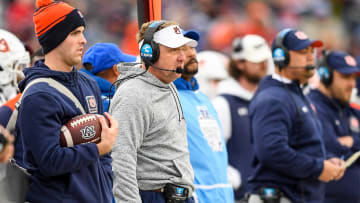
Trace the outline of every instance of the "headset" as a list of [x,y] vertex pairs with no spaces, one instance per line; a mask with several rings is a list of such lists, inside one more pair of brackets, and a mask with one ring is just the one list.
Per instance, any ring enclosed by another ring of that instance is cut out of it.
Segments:
[[328,58],[331,53],[331,51],[323,50],[322,53],[322,57],[318,66],[318,74],[320,78],[320,81],[327,87],[329,87],[331,84],[333,80],[333,68],[328,65],[327,62]]
[[243,50],[242,39],[240,38],[236,38],[233,43],[233,53],[237,53],[242,51]]
[[161,21],[156,21],[150,24],[150,25],[146,31],[144,37],[143,45],[141,47],[140,51],[140,55],[142,60],[145,64],[146,70],[148,69],[150,65],[154,68],[160,70],[164,71],[175,72],[179,74],[183,73],[183,69],[181,67],[177,67],[175,70],[165,69],[154,65],[159,58],[160,54],[160,51],[159,44],[154,41],[153,40],[154,33],[158,30],[159,27],[165,23],[167,22],[163,20]]
[[284,42],[284,40],[286,36],[289,32],[294,31],[294,29],[288,28],[286,29],[284,29],[278,33],[274,41],[274,46],[272,50],[273,59],[276,66],[277,65],[278,66],[280,70],[288,65],[290,61],[290,57],[289,50],[285,47]]
[[153,41],[153,37],[155,32],[157,31],[159,27],[165,23],[167,21],[156,21],[152,23],[151,23],[147,30],[146,31],[144,36],[144,40],[140,50],[140,54],[141,58],[145,63],[145,64],[148,69],[148,66],[154,64],[159,59],[160,53],[159,44]]

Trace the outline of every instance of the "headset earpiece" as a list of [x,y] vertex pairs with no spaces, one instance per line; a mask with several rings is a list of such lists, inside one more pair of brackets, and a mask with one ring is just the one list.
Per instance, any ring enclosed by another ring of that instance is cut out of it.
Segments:
[[328,57],[331,52],[329,51],[323,50],[322,55],[322,57],[318,66],[318,74],[320,78],[320,81],[327,87],[331,85],[333,78],[333,70],[327,63]]
[[147,29],[144,36],[144,40],[140,50],[140,54],[141,58],[145,63],[147,65],[149,65],[148,62],[155,63],[158,59],[160,54],[159,45],[155,42],[153,40],[154,33],[157,31],[160,26],[166,22],[167,21],[156,21],[150,24],[150,25]]
[[242,43],[242,39],[240,38],[236,38],[233,43],[233,52],[236,53],[241,52],[243,49]]
[[277,65],[278,66],[280,70],[288,65],[290,61],[290,57],[289,50],[285,47],[284,42],[284,40],[286,36],[289,32],[295,30],[293,29],[285,29],[281,31],[277,34],[277,35],[274,42],[274,46],[272,50],[273,59],[276,66]]

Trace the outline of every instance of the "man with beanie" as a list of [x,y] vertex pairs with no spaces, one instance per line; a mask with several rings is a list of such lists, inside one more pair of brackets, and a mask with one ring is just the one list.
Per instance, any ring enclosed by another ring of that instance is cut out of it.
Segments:
[[[118,46],[112,43],[98,43],[89,48],[89,49],[84,55],[82,64],[86,68],[80,70],[91,76],[98,84],[100,88],[103,102],[103,109],[105,113],[108,110],[109,100],[113,95],[115,91],[115,85],[110,91],[111,86],[117,79],[120,74],[116,65],[121,62],[136,62],[136,56],[128,55],[122,52]],[[109,91],[111,92],[109,96]]]
[[[324,51],[318,67],[318,71],[320,79],[320,83],[317,89],[312,90],[308,95],[314,105],[325,130],[322,135],[324,140],[327,153],[334,157],[341,157],[346,160],[354,153],[360,150],[360,130],[359,126],[360,112],[350,107],[349,103],[352,91],[355,86],[356,80],[356,74],[360,72],[360,68],[358,67],[354,58],[345,52],[339,51]],[[345,202],[360,203],[360,195],[358,191],[360,184],[360,162],[357,161],[349,167],[341,180],[328,182],[325,186],[325,203]]]
[[224,136],[227,142],[227,146],[229,157],[229,164],[228,173],[229,179],[232,184],[235,191],[235,199],[240,200],[245,196],[248,177],[253,173],[252,162],[254,150],[250,140],[250,118],[248,112],[248,107],[261,79],[266,75],[269,60],[271,56],[271,51],[265,40],[261,36],[255,35],[246,35],[242,38],[237,38],[233,40],[233,49],[228,69],[229,75],[232,77],[220,82],[217,88],[218,95],[213,101],[214,106],[219,116],[223,129]]
[[323,42],[310,40],[304,32],[294,29],[285,29],[278,33],[272,45],[273,58],[276,66],[276,73],[262,79],[256,92],[250,104],[249,110],[252,138],[254,149],[254,171],[248,182],[251,193],[249,203],[277,202],[284,203],[294,202],[315,203],[324,202],[324,182],[340,179],[345,171],[341,167],[343,163],[340,159],[326,156],[325,149],[322,137],[323,129],[319,120],[309,101],[305,97],[301,89],[314,74],[314,48],[322,46]]
[[25,78],[19,85],[21,92],[27,88],[22,97],[16,127],[16,134],[23,142],[24,151],[23,155],[24,165],[31,175],[29,189],[27,194],[26,201],[31,202],[95,202],[108,203],[112,201],[112,173],[110,152],[115,142],[118,131],[117,122],[109,114],[105,114],[111,125],[107,125],[104,117],[99,118],[102,129],[101,140],[98,144],[92,143],[77,145],[71,148],[61,147],[59,141],[61,127],[72,118],[83,113],[68,96],[62,93],[57,89],[45,82],[30,84],[34,80],[40,78],[50,78],[58,82],[71,92],[79,101],[86,113],[102,114],[102,105],[100,91],[95,81],[85,74],[76,70],[74,64],[80,64],[86,40],[83,34],[85,23],[83,17],[79,11],[63,2],[47,0],[36,1],[38,7],[34,15],[34,19],[36,33],[45,55],[45,60],[37,63],[32,67],[24,70]]
[[[220,123],[218,119],[217,114],[209,98],[203,93],[199,91],[199,85],[195,77],[194,77],[198,71],[198,62],[196,58],[196,48],[185,44],[184,48],[185,60],[184,71],[180,77],[174,83],[179,92],[179,96],[185,119],[187,123],[187,137],[191,163],[194,170],[195,199],[199,202],[219,202],[230,203],[234,202],[234,197],[232,187],[228,180],[227,173],[228,158],[227,151]],[[188,31],[183,31],[184,36],[194,40],[199,41],[200,35],[193,29]]]

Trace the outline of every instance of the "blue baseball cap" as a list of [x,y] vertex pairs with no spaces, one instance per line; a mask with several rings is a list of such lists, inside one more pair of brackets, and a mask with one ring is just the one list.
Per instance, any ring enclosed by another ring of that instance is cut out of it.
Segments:
[[[310,40],[307,35],[303,32],[295,29],[286,29],[282,31],[284,35],[283,45],[289,50],[298,51],[310,47],[308,46],[317,47],[321,47],[323,46],[323,42],[319,40]],[[272,50],[274,50],[275,46],[275,39],[272,44]]]
[[334,51],[330,52],[327,58],[327,65],[329,66],[336,71],[342,74],[346,74],[345,75],[349,74],[358,73],[360,72],[360,68],[357,65],[355,58],[348,54],[344,52],[340,51]]
[[137,57],[123,53],[118,46],[112,43],[96,43],[96,44],[90,47],[84,55],[83,60],[83,64],[88,63],[92,64],[93,68],[92,73],[95,74],[113,67],[113,65],[117,64],[121,62],[135,62]]
[[185,31],[187,30],[182,30],[183,35],[188,38],[192,39],[196,41],[199,41],[200,37],[200,35],[197,31],[193,30],[189,30]]

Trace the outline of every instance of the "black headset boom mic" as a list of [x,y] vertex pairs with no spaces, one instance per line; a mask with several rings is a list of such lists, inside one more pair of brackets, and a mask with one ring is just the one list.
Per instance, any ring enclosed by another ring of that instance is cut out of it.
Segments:
[[150,65],[152,67],[159,70],[164,71],[175,72],[179,74],[183,73],[184,70],[182,69],[184,68],[178,67],[174,70],[161,68],[155,65],[151,62],[146,59],[143,59],[145,63]]

